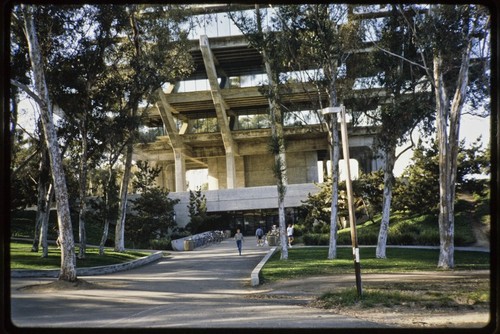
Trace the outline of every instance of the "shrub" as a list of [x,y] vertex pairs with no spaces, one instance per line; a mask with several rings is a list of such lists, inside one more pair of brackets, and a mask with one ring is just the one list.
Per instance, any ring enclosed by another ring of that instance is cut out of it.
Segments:
[[351,245],[351,240],[350,231],[346,229],[344,230],[338,231],[337,236],[337,244],[340,245]]
[[168,237],[163,237],[165,238],[158,239],[154,239],[150,240],[150,248],[156,250],[172,250],[171,241],[172,240]]
[[438,229],[426,229],[421,232],[418,238],[418,243],[421,245],[431,246],[435,246],[439,245],[440,241],[439,233]]
[[359,229],[357,235],[358,239],[358,243],[361,245],[373,245],[377,244],[378,240],[378,230],[374,229],[369,229],[365,228],[363,229]]
[[307,233],[303,235],[303,241],[305,245],[328,245],[329,243],[329,234],[317,233]]
[[303,235],[304,235],[305,229],[306,231],[306,226],[302,224],[295,224],[293,225],[294,229],[294,237],[299,237]]

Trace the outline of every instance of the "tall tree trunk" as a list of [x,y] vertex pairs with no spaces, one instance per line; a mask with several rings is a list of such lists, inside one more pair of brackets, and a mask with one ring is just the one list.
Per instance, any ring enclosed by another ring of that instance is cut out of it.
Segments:
[[[125,250],[124,234],[128,200],[128,186],[130,181],[132,164],[133,148],[133,142],[136,130],[135,126],[131,129],[131,135],[126,146],[126,153],[123,177],[120,192],[120,199],[119,214],[116,226],[115,227],[115,243],[114,250],[120,252],[124,252]],[[136,14],[138,10],[136,5],[131,5],[128,7],[130,15],[129,19],[133,34],[133,40],[135,55],[135,62],[138,64],[142,54],[140,46],[140,30],[137,24],[136,18]],[[137,115],[139,102],[141,99],[140,89],[142,88],[138,80],[139,74],[141,70],[140,65],[134,65],[135,76],[129,99],[129,104],[131,107],[130,114],[133,119]]]
[[377,245],[376,250],[376,258],[386,259],[386,247],[388,235],[390,216],[390,212],[392,197],[392,192],[394,181],[394,176],[393,172],[396,158],[396,147],[385,148],[384,184],[383,204],[382,213],[382,219],[379,232]]
[[[332,195],[331,204],[330,227],[330,234],[328,254],[327,259],[335,259],[337,256],[337,231],[338,209],[339,177],[339,172],[338,165],[340,158],[339,136],[338,125],[338,116],[335,112],[330,115],[330,125],[328,125],[330,142],[331,171],[332,175]],[[336,107],[338,104],[336,81],[337,72],[335,66],[329,65],[331,66],[327,66],[327,71],[329,72],[330,80],[328,95],[329,95],[329,107]]]
[[450,216],[450,194],[450,176],[448,136],[447,127],[449,105],[447,96],[444,85],[442,70],[442,59],[440,54],[435,54],[433,60],[434,70],[433,74],[435,87],[437,118],[436,116],[439,166],[439,187],[440,191],[439,198],[439,215],[438,219],[440,239],[440,251],[438,263],[438,267],[445,269],[453,268],[454,263],[453,217]]
[[58,147],[58,141],[52,117],[53,112],[45,79],[44,66],[38,42],[33,16],[34,6],[21,5],[24,17],[25,29],[29,51],[29,55],[34,78],[34,83],[37,91],[40,97],[40,110],[46,145],[49,151],[49,155],[57,208],[59,229],[61,237],[61,268],[59,276],[59,280],[70,281],[77,281],[75,253],[73,235],[65,176],[63,168],[61,156]]
[[113,209],[113,204],[111,198],[114,198],[113,190],[116,179],[114,175],[112,167],[114,163],[110,164],[108,177],[107,182],[105,186],[104,193],[104,206],[105,210],[104,225],[103,233],[101,239],[99,249],[99,255],[104,255],[105,251],[105,244],[108,238],[109,231],[109,227],[111,219],[110,217]]
[[47,259],[48,255],[48,228],[50,216],[50,210],[52,205],[54,192],[52,185],[53,184],[49,184],[47,192],[45,195],[45,209],[41,215],[40,228],[40,236],[39,247],[42,247],[42,257]]
[[103,232],[100,243],[99,250],[99,255],[104,255],[105,251],[105,244],[108,237],[108,236],[110,221],[108,218],[105,218],[104,223],[104,227]]
[[78,217],[79,223],[79,252],[78,257],[83,260],[86,256],[86,232],[84,215],[86,210],[87,173],[88,167],[87,162],[88,154],[87,125],[86,116],[83,116],[82,124],[81,128],[82,134],[82,143],[80,161],[80,169],[79,192],[79,213]]
[[[454,204],[455,198],[459,141],[459,132],[461,112],[463,108],[467,91],[471,49],[471,37],[469,36],[467,47],[463,49],[461,65],[457,80],[456,87],[451,105],[443,103],[441,99],[437,107],[438,115],[437,119],[438,125],[439,162],[440,172],[440,209],[439,220],[440,242],[440,253],[438,263],[438,268],[449,269],[454,268]],[[438,92],[444,91],[442,80],[442,75],[437,74],[435,68],[434,73],[434,78],[435,82],[440,83],[439,87]],[[434,66],[441,70],[441,58],[438,54],[434,59]],[[442,93],[436,95],[444,99],[447,95]],[[449,135],[446,133],[448,120],[449,120]]]
[[[269,81],[271,96],[269,100],[270,106],[271,124],[274,155],[275,155],[275,169],[277,186],[278,198],[279,229],[280,233],[281,253],[280,259],[284,260],[288,259],[288,239],[286,231],[285,202],[286,190],[288,182],[287,179],[287,173],[286,156],[282,120],[282,115],[280,107],[277,101],[278,88],[272,77]],[[266,62],[266,68],[268,72],[268,77],[273,74],[269,62]]]
[[[272,60],[264,44],[262,50],[263,59],[268,79],[268,96],[270,112],[272,139],[272,149],[275,159],[275,175],[277,184],[279,225],[281,249],[281,260],[288,260],[288,238],[286,228],[285,206],[284,202],[286,194],[286,189],[288,184],[287,175],[286,153],[283,126],[282,112],[279,102],[279,90],[278,86],[276,69],[272,65]],[[259,32],[262,33],[263,31],[260,13],[259,5],[256,6],[257,23]]]
[[37,210],[36,214],[35,223],[34,237],[31,252],[38,252],[40,244],[40,237],[42,225],[45,215],[50,214],[50,208],[48,202],[47,204],[48,193],[50,182],[50,163],[48,155],[48,151],[46,147],[41,143],[43,147],[40,151],[40,155],[39,174],[37,188]]
[[127,208],[128,194],[128,186],[131,174],[132,159],[133,151],[133,145],[132,141],[127,144],[125,164],[124,167],[124,172],[120,190],[120,198],[119,215],[116,226],[115,231],[115,243],[114,250],[118,252],[125,252],[124,235],[126,215]]

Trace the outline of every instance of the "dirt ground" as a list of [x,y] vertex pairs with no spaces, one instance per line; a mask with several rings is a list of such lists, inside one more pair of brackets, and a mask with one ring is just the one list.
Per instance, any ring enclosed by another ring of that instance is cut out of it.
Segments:
[[[397,327],[412,328],[481,328],[488,324],[490,317],[489,303],[475,303],[456,296],[454,302],[443,307],[440,303],[422,304],[410,302],[390,307],[379,306],[364,308],[358,305],[348,307],[328,309],[332,312]],[[481,285],[489,287],[489,271],[460,272],[425,272],[398,274],[367,274],[362,276],[363,292],[372,289],[389,289],[396,286],[401,287],[409,287],[414,294],[432,294],[437,292],[472,291]],[[290,302],[291,300],[309,307],[322,307],[322,304],[315,299],[328,291],[337,291],[342,288],[355,287],[355,275],[325,276],[311,277],[306,280],[290,280],[265,284],[261,286],[261,290],[254,298],[268,298]]]

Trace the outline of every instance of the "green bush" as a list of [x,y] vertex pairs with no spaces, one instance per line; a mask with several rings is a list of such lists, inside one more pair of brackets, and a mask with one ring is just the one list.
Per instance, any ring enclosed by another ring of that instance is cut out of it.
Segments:
[[432,246],[438,246],[440,242],[439,232],[437,228],[432,230],[430,229],[423,230],[418,237],[418,243],[419,245]]
[[306,230],[306,226],[302,224],[295,224],[294,226],[293,224],[294,230],[294,237],[299,237],[303,235]]
[[329,243],[329,234],[319,233],[307,233],[303,235],[303,240],[304,244],[309,245],[328,245]]
[[338,231],[337,236],[337,244],[340,245],[351,245],[351,238],[350,231],[347,229],[343,229],[345,230]]
[[171,239],[168,237],[163,237],[165,238],[158,239],[154,239],[150,240],[150,249],[159,250],[172,250]]
[[359,229],[357,235],[358,239],[358,243],[361,245],[373,245],[377,244],[378,240],[378,229],[372,229],[374,228],[370,229]]

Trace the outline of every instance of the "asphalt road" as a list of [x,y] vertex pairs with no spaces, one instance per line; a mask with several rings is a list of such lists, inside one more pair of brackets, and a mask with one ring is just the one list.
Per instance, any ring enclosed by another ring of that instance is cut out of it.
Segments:
[[367,328],[384,327],[377,324],[305,306],[305,302],[299,299],[259,298],[262,287],[250,287],[250,273],[266,254],[269,248],[256,246],[253,238],[247,238],[243,248],[243,255],[239,257],[234,240],[228,239],[219,244],[189,252],[174,252],[154,263],[131,270],[107,275],[78,277],[88,282],[96,284],[98,288],[86,289],[71,289],[52,291],[32,291],[19,288],[56,281],[50,278],[11,278],[11,322],[22,331],[31,328],[127,328],[131,329],[154,328],[326,328]]

